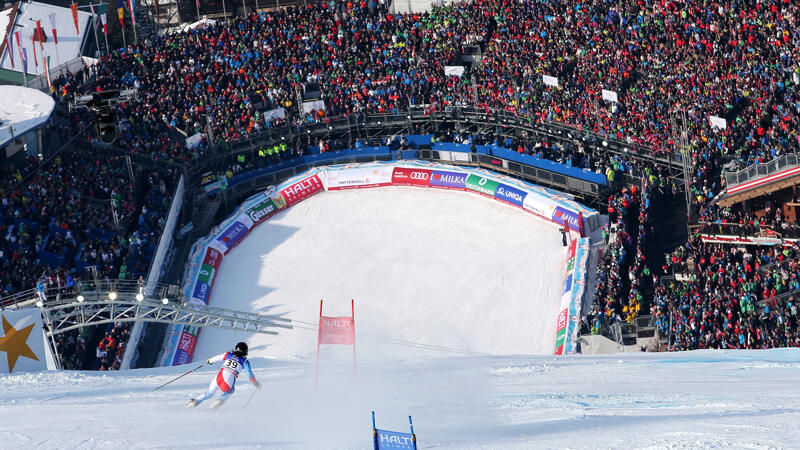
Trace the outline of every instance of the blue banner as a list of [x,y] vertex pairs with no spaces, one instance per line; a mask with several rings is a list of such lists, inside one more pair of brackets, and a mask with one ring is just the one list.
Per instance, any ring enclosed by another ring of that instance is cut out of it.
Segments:
[[521,190],[505,184],[499,183],[495,193],[495,197],[499,199],[516,205],[521,207],[523,206],[523,202],[527,194],[527,192]]
[[465,189],[468,174],[455,172],[437,170],[433,170],[430,182],[430,186],[437,186],[460,189]]
[[555,208],[555,209],[552,215],[551,220],[563,226],[565,219],[569,226],[569,228],[575,231],[580,231],[580,227],[578,218],[578,214],[575,213],[560,206]]
[[210,291],[210,286],[206,283],[202,281],[198,281],[195,286],[195,290],[194,291],[192,297],[201,301],[205,304],[208,304],[209,295]]
[[232,223],[217,239],[217,241],[224,245],[229,250],[235,246],[241,239],[245,237],[248,231],[248,226],[237,220]]
[[404,449],[415,450],[416,448],[415,442],[412,434],[376,429],[376,441],[377,449]]

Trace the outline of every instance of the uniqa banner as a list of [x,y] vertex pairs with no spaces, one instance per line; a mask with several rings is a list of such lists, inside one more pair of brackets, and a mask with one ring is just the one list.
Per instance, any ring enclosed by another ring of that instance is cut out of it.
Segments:
[[2,326],[0,333],[0,373],[13,373],[29,371],[47,370],[41,314],[40,308],[27,308],[19,310],[0,310],[0,322]]

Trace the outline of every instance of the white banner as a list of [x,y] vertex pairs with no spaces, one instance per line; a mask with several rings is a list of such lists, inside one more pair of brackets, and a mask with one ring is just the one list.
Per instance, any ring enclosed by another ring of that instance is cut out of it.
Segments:
[[40,308],[27,308],[20,310],[0,310],[0,321],[2,325],[0,340],[0,373],[14,373],[26,371],[38,371],[47,369],[41,314]]
[[193,135],[186,138],[186,144],[187,148],[192,149],[196,148],[200,145],[202,141],[203,135],[202,133],[197,133]]
[[333,169],[327,171],[327,180],[326,185],[328,190],[337,190],[391,185],[392,180],[393,166],[387,166],[383,167],[366,167],[342,169]]
[[618,102],[618,96],[616,92],[614,91],[603,89],[602,92],[602,99],[610,102]]
[[286,116],[284,108],[278,108],[270,110],[264,112],[264,118],[267,125],[273,120],[278,119],[285,119]]
[[542,75],[542,79],[544,84],[549,86],[558,87],[559,87],[559,83],[557,78],[552,76],[544,75]]
[[727,127],[727,123],[726,119],[715,116],[711,116],[709,117],[712,128],[713,127],[715,127],[721,129],[726,129]]
[[323,100],[315,100],[311,101],[303,102],[303,109],[304,113],[309,113],[312,111],[321,110],[325,111],[326,109],[325,104]]
[[463,74],[465,70],[464,66],[446,66],[444,67],[445,75],[448,76],[456,76],[461,77]]

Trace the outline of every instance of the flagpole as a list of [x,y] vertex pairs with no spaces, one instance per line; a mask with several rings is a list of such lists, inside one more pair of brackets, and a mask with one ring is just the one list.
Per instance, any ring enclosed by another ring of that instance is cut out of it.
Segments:
[[96,17],[94,9],[95,4],[91,4],[89,5],[85,5],[89,7],[92,15],[92,27],[95,40],[96,44],[97,54],[101,53],[99,45],[99,41],[97,35],[97,24]]

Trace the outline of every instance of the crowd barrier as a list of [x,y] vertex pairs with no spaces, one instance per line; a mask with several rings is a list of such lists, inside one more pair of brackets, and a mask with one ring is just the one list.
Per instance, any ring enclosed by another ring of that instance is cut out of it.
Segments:
[[[225,255],[238,245],[252,229],[280,211],[322,191],[329,191],[387,186],[411,186],[472,192],[521,209],[560,226],[566,226],[575,232],[593,231],[599,223],[599,213],[574,201],[572,196],[482,169],[465,168],[436,163],[415,161],[336,165],[313,168],[249,198],[205,237],[197,241],[190,252],[183,284],[184,302],[208,304],[215,279]],[[196,327],[173,326],[169,329],[160,365],[176,365],[191,362],[199,333]],[[577,279],[585,279],[585,259],[583,272],[570,274]],[[580,258],[589,251],[579,244]]]

